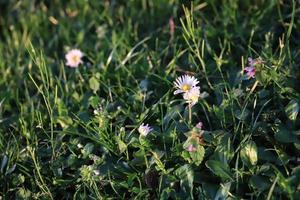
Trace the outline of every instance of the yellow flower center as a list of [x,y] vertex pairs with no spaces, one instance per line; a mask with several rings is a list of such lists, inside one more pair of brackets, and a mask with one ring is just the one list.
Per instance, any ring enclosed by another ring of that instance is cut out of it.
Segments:
[[182,90],[186,92],[187,91],[189,91],[191,87],[189,86],[191,85],[185,84],[182,86]]
[[71,59],[73,63],[77,63],[80,59],[79,56],[74,55]]
[[198,101],[198,96],[197,95],[193,95],[190,97],[192,99],[190,100],[194,102]]

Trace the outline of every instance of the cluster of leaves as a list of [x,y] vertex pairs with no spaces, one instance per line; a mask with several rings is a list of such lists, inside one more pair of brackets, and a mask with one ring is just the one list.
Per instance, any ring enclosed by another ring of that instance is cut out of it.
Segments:
[[[0,199],[7,199],[174,199],[295,199],[300,196],[300,140],[299,136],[300,124],[299,110],[300,96],[299,79],[300,48],[299,32],[300,26],[299,3],[295,0],[287,2],[268,0],[263,1],[209,0],[182,1],[178,0],[130,1],[63,1],[59,0],[47,1],[0,1],[0,91]],[[189,120],[189,111],[181,98],[173,95],[173,80],[181,74],[192,74],[200,80],[200,88],[209,95],[201,100],[192,108],[192,121]],[[66,68],[64,57],[67,50],[76,47],[85,52],[84,63],[76,69]],[[259,58],[256,77],[250,80],[243,72],[248,57]],[[155,129],[146,137],[141,137],[136,129],[143,122],[151,125]],[[204,129],[194,128],[199,121],[203,121]],[[190,143],[195,147],[195,151],[186,151]],[[169,27],[173,19],[176,31]]]

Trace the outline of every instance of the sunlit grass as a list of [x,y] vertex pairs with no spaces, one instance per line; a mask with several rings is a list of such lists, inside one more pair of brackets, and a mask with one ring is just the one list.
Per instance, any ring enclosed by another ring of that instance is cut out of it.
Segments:
[[300,195],[299,151],[300,147],[299,128],[300,74],[299,1],[239,1],[233,0],[181,1],[177,0],[131,1],[21,1],[0,1],[0,199],[297,199]]

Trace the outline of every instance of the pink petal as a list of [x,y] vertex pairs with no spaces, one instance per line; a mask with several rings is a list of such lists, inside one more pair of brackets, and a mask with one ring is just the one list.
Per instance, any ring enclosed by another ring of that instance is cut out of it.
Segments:
[[247,67],[244,69],[244,70],[248,72],[251,71],[255,70],[255,68],[251,66]]
[[195,152],[197,149],[191,144],[190,146],[189,144],[187,151],[191,152]]
[[203,123],[202,122],[198,122],[196,126],[196,128],[201,129],[203,128]]
[[255,70],[253,71],[251,71],[247,72],[247,76],[250,78],[254,78],[255,74]]
[[255,63],[255,60],[251,59],[253,58],[248,58],[248,62],[249,66],[253,67]]

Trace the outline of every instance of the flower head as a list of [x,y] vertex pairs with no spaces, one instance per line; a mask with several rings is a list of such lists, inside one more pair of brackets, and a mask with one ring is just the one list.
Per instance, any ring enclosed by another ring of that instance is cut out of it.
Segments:
[[245,69],[246,73],[249,78],[254,78],[255,76],[256,70],[254,66],[250,67],[246,67]]
[[204,123],[200,121],[200,123],[199,121],[196,125],[196,128],[201,129],[204,127],[203,124]]
[[248,64],[250,67],[254,67],[254,66],[256,62],[255,60],[250,57],[248,59]]
[[188,102],[186,103],[190,103],[192,107],[194,105],[198,102],[198,101],[200,94],[200,87],[194,87],[192,88],[188,91],[183,94],[183,98]]
[[69,51],[65,56],[66,60],[67,60],[66,64],[67,66],[75,68],[79,66],[83,61],[80,59],[83,57],[83,53],[79,50],[77,49],[73,49]]
[[[175,90],[174,94],[184,93],[188,92],[195,87],[196,87],[199,82],[194,76],[184,75],[179,77],[174,81],[174,84],[177,89],[178,90]],[[198,89],[200,88],[198,87],[197,87]]]
[[192,152],[194,152],[198,150],[191,144],[190,144],[187,149],[187,151]]
[[246,73],[249,78],[254,78],[255,76],[256,70],[255,68],[256,60],[251,58],[248,58],[248,65],[245,69]]
[[145,126],[143,122],[139,127],[138,130],[141,135],[145,136],[149,135],[147,134],[153,130],[147,123]]
[[100,115],[103,111],[103,109],[101,105],[98,106],[98,107],[94,109],[94,112],[93,110],[94,115]]

